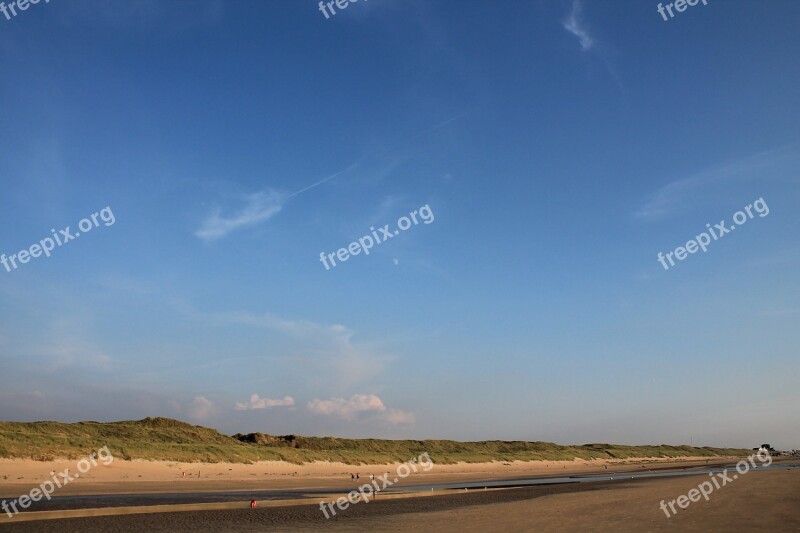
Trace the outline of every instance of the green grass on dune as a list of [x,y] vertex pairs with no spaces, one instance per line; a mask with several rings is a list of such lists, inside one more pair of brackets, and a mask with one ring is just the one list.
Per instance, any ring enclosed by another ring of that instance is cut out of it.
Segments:
[[464,462],[595,459],[633,459],[649,457],[722,456],[739,456],[748,454],[748,450],[721,448],[661,445],[655,446],[633,446],[602,444],[570,445],[564,446],[543,442],[509,441],[460,442],[445,440],[406,440],[344,439],[332,437],[273,436],[260,433],[226,436],[213,429],[164,418],[148,418],[143,420],[106,423],[90,422],[71,423],[45,422],[26,423],[0,422],[0,458],[30,458],[45,461],[57,458],[78,459],[104,446],[108,446],[115,458],[126,460],[136,459],[193,462],[219,462],[246,463],[264,460],[280,460],[298,464],[316,461],[338,461],[349,464],[379,464],[407,461],[426,451],[437,464]]

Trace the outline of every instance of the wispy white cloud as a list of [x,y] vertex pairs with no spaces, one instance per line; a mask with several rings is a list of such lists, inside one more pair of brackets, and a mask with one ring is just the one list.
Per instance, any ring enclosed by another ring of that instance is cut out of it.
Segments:
[[[590,54],[599,60],[614,82],[618,87],[623,95],[627,93],[622,81],[614,65],[614,60],[619,54],[614,47],[600,40],[595,36],[591,34],[587,23],[583,18],[583,7],[580,0],[573,0],[570,12],[564,20],[562,20],[562,25],[566,31],[578,38],[581,48],[584,53]],[[587,64],[587,68],[594,68],[594,62]]]
[[252,394],[248,403],[236,402],[235,409],[240,411],[251,410],[266,409],[276,407],[290,407],[296,405],[294,400],[291,396],[286,396],[282,399],[261,398],[258,394]]
[[220,208],[215,208],[195,233],[197,237],[207,241],[212,241],[220,238],[240,228],[251,226],[268,220],[280,212],[286,199],[286,195],[270,190],[251,194],[245,198],[245,205],[240,210],[228,215],[223,215]]
[[[238,209],[231,210],[226,215],[221,207],[215,207],[193,234],[204,241],[213,241],[224,237],[237,229],[254,226],[269,220],[281,212],[288,201],[294,197],[307,192],[359,167],[369,157],[365,155],[346,168],[334,173],[291,193],[284,193],[269,189],[248,195],[243,198],[243,205]],[[393,156],[388,163],[384,163],[381,168],[370,173],[370,179],[380,181],[393,172],[400,163],[400,158]],[[408,141],[409,142],[442,128],[459,119],[469,114],[469,112],[463,112],[417,134]]]
[[76,310],[75,315],[56,318],[40,327],[36,341],[28,342],[9,342],[10,348],[21,354],[25,354],[25,359],[31,367],[45,373],[55,373],[67,370],[90,370],[94,372],[108,372],[119,362],[93,340],[92,328],[85,325],[93,320],[91,313],[86,313]]
[[315,333],[323,333],[328,332],[337,333],[341,333],[343,327],[338,325],[330,326],[323,326],[310,321],[299,319],[286,319],[272,313],[255,314],[244,311],[235,311],[237,312],[220,313],[204,315],[200,314],[200,316],[212,319],[215,323],[222,324],[230,323],[247,325],[257,327],[263,327],[294,335],[311,335]]
[[271,313],[255,314],[248,312],[206,313],[200,312],[189,306],[181,304],[177,308],[197,320],[201,320],[217,326],[227,326],[233,324],[238,324],[280,332],[298,339],[297,345],[290,358],[298,369],[302,368],[305,379],[318,379],[318,386],[334,384],[340,390],[345,390],[354,385],[374,378],[381,374],[394,357],[381,353],[374,347],[367,343],[354,341],[355,333],[344,325],[338,324],[327,325],[300,319],[286,319]]
[[567,18],[562,21],[563,27],[569,32],[576,36],[579,40],[582,50],[587,51],[593,48],[595,41],[588,31],[582,18],[582,6],[579,0],[573,0],[571,11]]
[[369,420],[379,419],[392,425],[413,424],[415,420],[414,414],[399,409],[387,408],[379,397],[375,395],[356,394],[349,399],[335,397],[327,400],[314,399],[308,402],[307,409],[313,414],[339,417],[348,421]]
[[288,194],[269,189],[248,195],[243,198],[243,206],[229,214],[223,214],[221,207],[215,207],[195,232],[195,236],[206,241],[211,241],[219,239],[238,229],[253,226],[265,222],[281,212],[288,200],[317,187],[357,167],[359,163],[355,163],[345,169],[328,176],[297,191]]
[[763,152],[714,167],[671,182],[661,188],[634,213],[637,218],[653,219],[665,216],[693,203],[702,202],[706,196],[719,197],[719,183],[741,181],[775,179],[792,176],[800,161],[800,145],[792,144]]

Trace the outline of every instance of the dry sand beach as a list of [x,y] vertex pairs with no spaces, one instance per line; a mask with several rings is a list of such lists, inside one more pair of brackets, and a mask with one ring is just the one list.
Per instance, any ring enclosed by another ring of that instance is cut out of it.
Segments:
[[[399,464],[369,465],[357,466],[333,462],[317,462],[299,465],[280,461],[262,461],[254,464],[228,463],[185,463],[170,461],[116,460],[110,464],[98,466],[59,490],[58,495],[70,495],[107,493],[187,492],[221,490],[328,488],[351,487],[350,473],[358,473],[363,478],[397,470]],[[430,472],[417,471],[399,484],[427,483],[581,473],[604,470],[607,466],[613,469],[632,469],[680,466],[686,467],[707,465],[719,460],[699,457],[688,457],[679,461],[661,458],[555,461],[523,461],[436,465]],[[0,459],[0,493],[5,497],[29,491],[31,487],[48,478],[50,473],[75,468],[75,461],[66,460],[43,462],[27,459]]]

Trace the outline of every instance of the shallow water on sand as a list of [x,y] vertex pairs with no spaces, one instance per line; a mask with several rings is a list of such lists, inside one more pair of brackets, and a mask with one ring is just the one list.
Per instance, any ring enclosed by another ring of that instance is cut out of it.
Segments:
[[[328,489],[314,490],[277,490],[144,494],[91,495],[54,497],[49,501],[36,502],[23,512],[111,507],[233,502],[251,500],[267,501],[272,500],[286,500],[307,498],[311,494],[323,494],[340,495],[348,493],[339,489]],[[462,489],[471,490],[487,488],[501,488],[609,481],[620,481],[636,479],[717,474],[725,470],[736,471],[733,467],[708,468],[673,471],[661,471],[655,470],[641,471],[613,472],[607,471],[583,474],[543,476],[509,479],[490,479],[483,481],[459,482],[408,485],[390,488],[391,492],[425,491],[451,489]],[[769,466],[762,466],[751,468],[751,472],[774,469],[799,468],[800,464],[780,464]]]

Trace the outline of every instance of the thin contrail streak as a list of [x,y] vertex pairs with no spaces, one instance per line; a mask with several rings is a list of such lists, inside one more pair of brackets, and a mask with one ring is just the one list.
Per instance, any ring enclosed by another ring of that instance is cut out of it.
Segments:
[[357,162],[349,167],[336,173],[324,178],[321,180],[302,189],[288,195],[286,198],[287,199],[307,191],[320,185],[356,167],[359,163]]
[[469,114],[469,111],[466,111],[439,124],[431,128],[424,131],[409,139],[411,141],[416,139],[422,136],[432,132],[445,126]]
[[[347,168],[318,181],[293,193],[289,194],[286,198],[287,199],[300,194],[318,186],[340,175],[349,171],[358,166],[363,157]],[[467,111],[449,119],[433,127],[428,129],[409,139],[411,141],[445,126],[461,118],[470,113]]]

